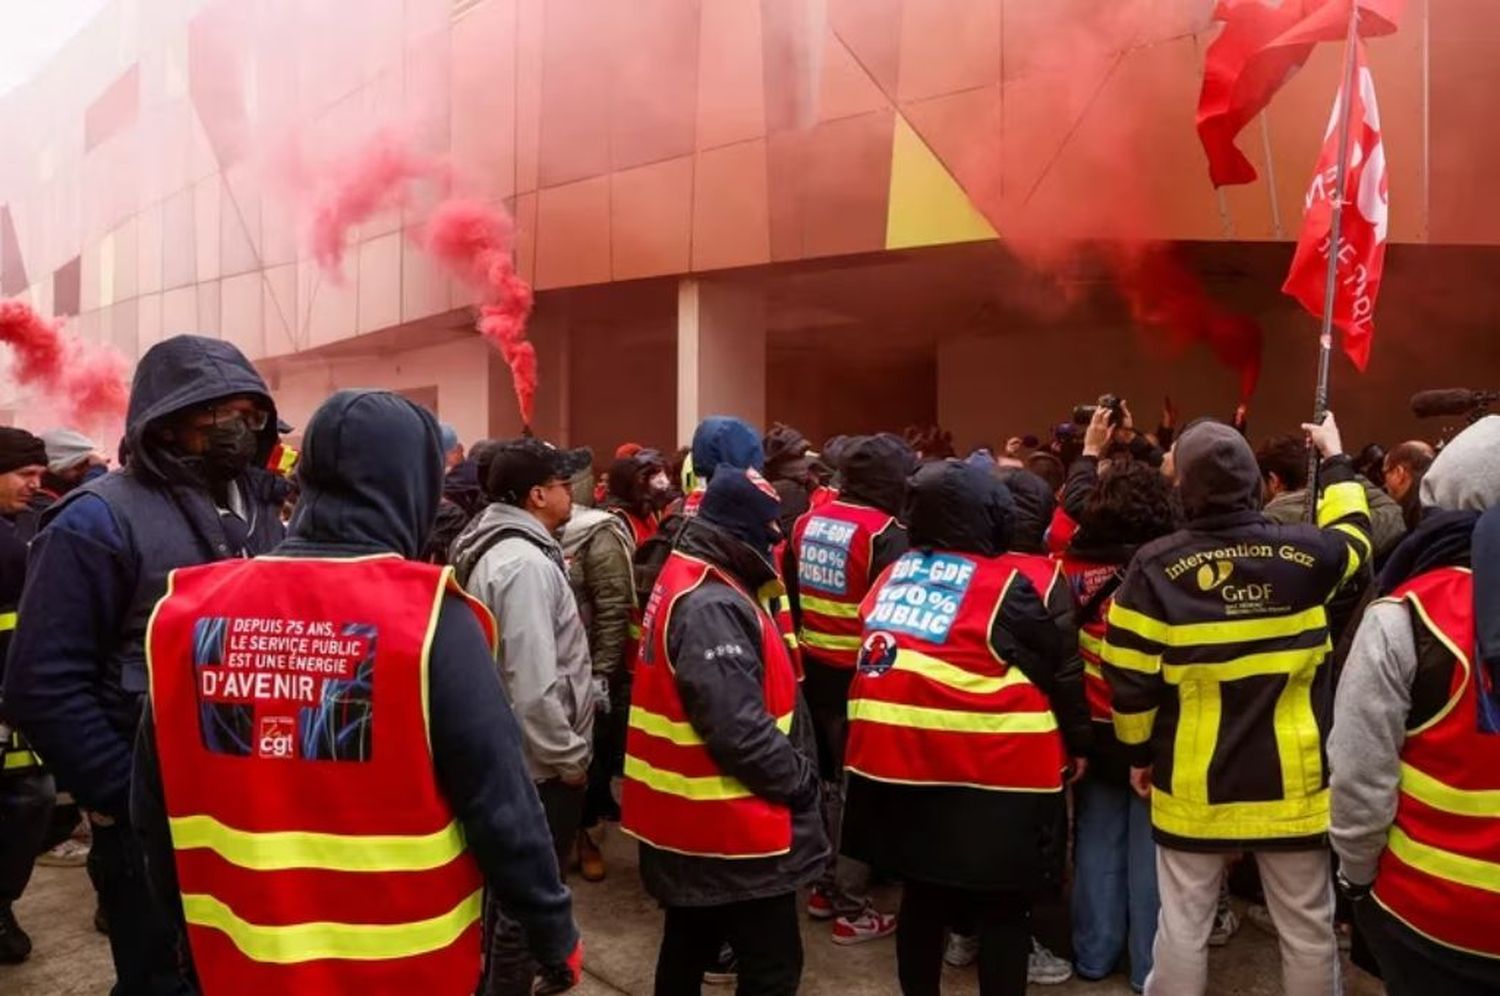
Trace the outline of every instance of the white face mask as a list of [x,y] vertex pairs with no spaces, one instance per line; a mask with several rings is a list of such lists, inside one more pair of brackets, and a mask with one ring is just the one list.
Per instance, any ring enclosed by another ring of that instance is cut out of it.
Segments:
[[652,491],[659,492],[664,492],[670,490],[670,480],[668,476],[665,472],[659,472],[650,478],[649,485]]

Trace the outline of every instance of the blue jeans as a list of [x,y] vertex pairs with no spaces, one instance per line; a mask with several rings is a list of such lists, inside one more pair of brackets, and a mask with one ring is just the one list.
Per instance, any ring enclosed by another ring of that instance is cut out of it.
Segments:
[[1159,900],[1149,806],[1126,785],[1114,785],[1086,778],[1076,786],[1076,873],[1072,895],[1073,942],[1078,975],[1091,979],[1103,978],[1113,971],[1128,948],[1131,986],[1140,992],[1152,965],[1152,950],[1158,922]]

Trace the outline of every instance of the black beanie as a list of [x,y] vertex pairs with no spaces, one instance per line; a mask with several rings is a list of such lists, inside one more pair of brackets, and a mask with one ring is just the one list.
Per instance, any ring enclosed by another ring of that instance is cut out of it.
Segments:
[[48,462],[45,445],[40,438],[22,429],[14,427],[0,427],[0,473],[6,473],[30,466],[35,466],[46,469]]

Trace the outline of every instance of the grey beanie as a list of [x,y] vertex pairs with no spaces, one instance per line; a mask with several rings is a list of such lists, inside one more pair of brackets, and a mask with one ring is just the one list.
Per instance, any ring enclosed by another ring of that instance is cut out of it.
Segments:
[[96,442],[78,431],[66,428],[55,428],[39,433],[46,450],[49,471],[55,474],[65,472],[88,460],[91,454],[99,451],[100,447]]

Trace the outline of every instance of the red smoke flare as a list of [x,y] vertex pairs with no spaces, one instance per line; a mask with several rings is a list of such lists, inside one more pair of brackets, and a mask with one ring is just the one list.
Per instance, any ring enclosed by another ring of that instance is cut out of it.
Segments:
[[1118,244],[1104,246],[1104,257],[1117,289],[1129,307],[1137,324],[1162,330],[1170,353],[1179,354],[1193,344],[1205,344],[1222,364],[1238,372],[1240,380],[1240,401],[1247,404],[1255,391],[1261,372],[1262,330],[1254,319],[1227,311],[1209,296],[1199,279],[1174,256],[1168,246],[1160,243]]
[[499,349],[511,371],[523,424],[531,424],[537,383],[537,368],[535,348],[525,337],[525,328],[533,303],[532,288],[516,273],[511,253],[514,237],[514,224],[503,210],[478,201],[454,198],[440,202],[425,225],[424,247],[454,272],[459,278],[480,292],[478,331]]
[[85,427],[120,420],[126,411],[128,393],[124,379],[125,362],[114,350],[89,348],[75,338],[61,336],[62,322],[43,318],[21,299],[0,300],[0,341],[10,346],[14,354],[13,374],[21,386],[34,388],[63,409],[61,413],[70,424]]
[[383,132],[374,136],[367,144],[352,155],[331,167],[328,189],[315,205],[309,235],[312,251],[320,267],[336,282],[342,281],[341,267],[350,229],[383,210],[403,206],[408,202],[410,181],[444,177],[447,171],[441,163],[412,153],[405,143],[389,133]]

